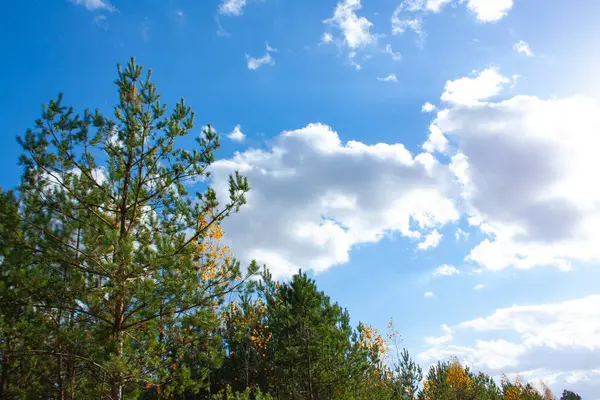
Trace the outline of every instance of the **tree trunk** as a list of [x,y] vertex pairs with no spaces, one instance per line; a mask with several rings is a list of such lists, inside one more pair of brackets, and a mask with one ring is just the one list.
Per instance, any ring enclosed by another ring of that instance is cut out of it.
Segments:
[[9,357],[11,341],[10,340],[10,336],[6,335],[6,353],[2,357],[2,364],[1,368],[2,370],[0,378],[0,399],[4,399],[5,390],[7,393],[9,384],[8,378],[9,374],[9,363],[10,361]]

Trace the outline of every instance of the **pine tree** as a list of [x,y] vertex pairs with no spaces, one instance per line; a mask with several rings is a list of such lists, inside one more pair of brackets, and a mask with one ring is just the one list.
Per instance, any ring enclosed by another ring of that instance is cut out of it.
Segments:
[[[198,148],[187,150],[176,146],[193,131],[195,115],[182,99],[168,116],[149,74],[143,77],[143,68],[132,59],[125,69],[118,68],[119,103],[114,107],[114,119],[86,111],[80,116],[62,104],[62,96],[45,107],[35,127],[19,139],[24,151],[21,162],[25,169],[19,193],[22,210],[20,214],[27,248],[31,249],[32,259],[25,264],[28,270],[27,297],[47,322],[47,328],[54,331],[49,342],[34,342],[25,353],[54,359],[53,376],[46,377],[63,398],[65,391],[83,393],[86,386],[91,399],[107,395],[114,400],[120,400],[126,392],[135,397],[144,388],[154,388],[160,396],[192,386],[189,370],[173,373],[190,349],[198,349],[198,329],[209,332],[214,322],[214,313],[226,295],[241,285],[240,264],[231,257],[214,262],[218,256],[209,251],[207,242],[215,238],[214,227],[245,203],[245,194],[249,189],[246,179],[236,173],[229,181],[229,202],[219,205],[215,191],[209,188],[193,197],[187,192],[210,174],[208,168],[215,161],[214,152],[219,146],[219,138],[209,125],[196,140]],[[253,263],[248,270],[248,276],[257,271]]]

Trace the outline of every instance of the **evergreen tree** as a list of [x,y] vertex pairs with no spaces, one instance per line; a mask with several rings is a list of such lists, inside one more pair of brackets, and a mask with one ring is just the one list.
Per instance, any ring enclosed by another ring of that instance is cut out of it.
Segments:
[[[214,313],[228,293],[240,286],[240,264],[231,257],[215,262],[216,255],[207,250],[207,240],[214,239],[213,227],[244,204],[248,185],[246,179],[237,174],[230,178],[230,198],[227,204],[219,205],[214,191],[209,188],[194,199],[187,193],[191,185],[208,176],[208,168],[214,161],[214,152],[219,146],[218,135],[208,126],[196,140],[198,147],[192,150],[179,149],[175,144],[192,132],[195,115],[182,99],[168,116],[149,74],[143,77],[143,68],[132,59],[125,69],[118,68],[119,101],[114,110],[114,119],[86,111],[80,116],[62,104],[62,96],[45,107],[35,127],[19,139],[24,151],[21,161],[25,171],[19,190],[24,241],[33,256],[21,264],[27,271],[26,298],[45,321],[49,341],[34,340],[20,352],[21,356],[42,356],[53,359],[52,376],[44,374],[50,388],[57,387],[59,398],[64,398],[66,389],[73,398],[76,391],[97,399],[107,395],[114,400],[121,400],[125,394],[135,397],[142,387],[153,387],[161,397],[199,383],[190,381],[191,370],[178,362],[200,345],[198,331],[208,332],[214,324]],[[253,263],[247,273],[252,274],[257,270]]]
[[581,396],[569,390],[564,390],[561,397],[561,400],[580,400],[582,399]]

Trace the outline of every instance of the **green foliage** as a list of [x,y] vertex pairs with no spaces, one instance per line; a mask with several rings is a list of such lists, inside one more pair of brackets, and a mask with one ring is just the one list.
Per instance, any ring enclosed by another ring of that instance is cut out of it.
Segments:
[[581,396],[569,390],[564,390],[561,397],[561,400],[580,400],[582,399]]
[[142,77],[143,68],[132,60],[124,70],[119,67],[118,87],[119,101],[114,110],[114,120],[86,110],[81,116],[62,104],[62,96],[45,107],[34,128],[18,139],[25,151],[20,160],[25,170],[19,192],[21,210],[18,216],[23,232],[20,238],[6,238],[10,245],[28,249],[16,262],[23,273],[19,280],[21,307],[34,310],[44,337],[34,338],[17,351],[23,357],[54,359],[39,378],[48,391],[58,390],[58,398],[77,393],[95,399],[108,392],[113,400],[136,392],[139,387],[155,388],[160,393],[180,393],[187,389],[198,391],[205,383],[198,365],[214,364],[219,351],[198,353],[197,349],[209,342],[211,350],[219,347],[212,337],[219,324],[216,312],[228,294],[240,286],[241,275],[239,263],[229,257],[215,262],[215,252],[206,252],[211,239],[219,239],[218,223],[244,204],[248,185],[246,179],[237,174],[230,179],[230,201],[220,207],[211,188],[193,198],[187,193],[190,185],[206,177],[220,141],[210,126],[196,139],[197,149],[187,150],[176,147],[176,141],[190,134],[194,125],[194,114],[182,99],[168,115],[149,74]]

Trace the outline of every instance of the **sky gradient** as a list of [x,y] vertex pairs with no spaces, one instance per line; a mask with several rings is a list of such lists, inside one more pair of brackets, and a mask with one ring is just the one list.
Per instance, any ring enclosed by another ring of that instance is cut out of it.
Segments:
[[[210,122],[223,137],[211,183],[222,197],[226,195],[227,175],[238,169],[248,177],[252,190],[242,211],[224,223],[225,239],[240,260],[264,262],[278,278],[285,279],[301,268],[315,277],[320,288],[349,310],[354,323],[363,321],[383,331],[392,317],[406,346],[423,366],[453,356],[494,376],[520,373],[525,379],[544,379],[557,393],[566,388],[579,392],[586,399],[600,399],[600,196],[598,146],[600,142],[600,50],[594,44],[600,36],[600,2],[552,0],[144,0],[24,0],[7,3],[0,18],[0,30],[4,62],[0,64],[0,81],[4,94],[0,115],[3,122],[0,187],[14,188],[22,172],[17,164],[20,149],[15,138],[33,125],[43,104],[61,92],[77,111],[97,108],[108,115],[116,101],[116,63],[126,63],[131,56],[151,70],[164,102],[172,106],[181,96],[197,113],[197,129]],[[192,147],[192,137],[180,144]]]

